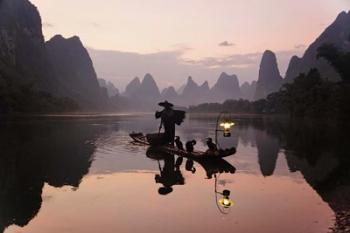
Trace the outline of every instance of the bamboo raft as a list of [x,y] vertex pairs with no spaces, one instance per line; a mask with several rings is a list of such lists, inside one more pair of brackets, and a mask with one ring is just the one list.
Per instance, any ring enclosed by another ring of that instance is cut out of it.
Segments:
[[145,135],[142,133],[131,133],[130,136],[134,141],[134,143],[151,146],[152,147],[152,151],[155,151],[172,154],[180,156],[197,160],[199,159],[222,158],[230,156],[235,154],[236,153],[236,149],[235,147],[229,148],[231,149],[212,151],[208,150],[204,152],[202,151],[198,151],[188,152],[184,150],[181,150],[173,146],[169,145],[161,145],[157,143],[152,142],[152,135],[154,135],[155,134]]

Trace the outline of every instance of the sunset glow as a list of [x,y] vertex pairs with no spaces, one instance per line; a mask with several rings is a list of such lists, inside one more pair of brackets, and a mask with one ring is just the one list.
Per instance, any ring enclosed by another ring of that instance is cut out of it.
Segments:
[[[56,34],[61,34],[67,37],[78,35],[87,47],[102,50],[129,52],[121,55],[121,62],[132,63],[132,68],[120,64],[117,70],[106,71],[106,64],[100,65],[96,57],[104,55],[92,53],[92,58],[99,76],[115,83],[121,90],[135,76],[143,76],[147,71],[151,73],[162,88],[172,85],[179,87],[185,82],[187,76],[192,75],[196,81],[201,82],[208,81],[212,85],[222,71],[237,74],[242,82],[256,80],[258,72],[258,65],[262,52],[267,49],[275,51],[279,60],[281,74],[285,74],[291,55],[302,55],[307,46],[332,22],[341,11],[346,11],[350,9],[350,3],[346,0],[311,0],[307,1],[269,0],[265,1],[257,0],[222,0],[218,1],[202,0],[181,1],[167,0],[136,1],[108,0],[97,1],[91,0],[33,0],[32,2],[37,6],[43,19],[44,33],[47,40]],[[148,62],[140,62],[143,58]]]

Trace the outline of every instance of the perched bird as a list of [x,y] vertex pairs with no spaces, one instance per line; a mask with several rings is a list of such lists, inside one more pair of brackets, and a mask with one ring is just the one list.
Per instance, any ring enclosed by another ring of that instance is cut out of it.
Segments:
[[192,153],[194,150],[194,146],[196,143],[196,141],[194,140],[190,140],[192,141],[188,141],[186,144],[186,151],[190,153]]
[[179,136],[176,136],[175,139],[175,143],[177,148],[181,150],[184,150],[183,143],[181,141]]
[[217,151],[217,145],[213,142],[212,138],[207,138],[207,141],[206,142],[209,149],[209,150],[216,151]]

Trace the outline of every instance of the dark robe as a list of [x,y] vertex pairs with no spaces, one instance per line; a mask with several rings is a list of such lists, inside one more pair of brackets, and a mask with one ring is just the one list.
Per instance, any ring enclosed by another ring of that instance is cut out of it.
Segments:
[[164,137],[163,139],[165,144],[172,144],[174,143],[175,135],[175,112],[173,109],[169,108],[168,109],[164,109],[164,110],[160,112],[156,112],[156,118],[161,118],[161,124],[164,128]]

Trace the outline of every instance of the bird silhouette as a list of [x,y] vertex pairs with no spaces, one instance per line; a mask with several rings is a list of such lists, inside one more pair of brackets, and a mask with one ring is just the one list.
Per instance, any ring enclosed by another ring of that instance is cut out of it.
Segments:
[[175,139],[175,143],[177,148],[181,150],[184,150],[183,143],[181,141],[179,136],[176,136]]
[[196,143],[196,141],[194,140],[190,140],[192,141],[188,141],[186,144],[186,151],[190,153],[192,153],[194,150],[194,146]]
[[206,143],[209,149],[209,150],[216,151],[217,149],[217,145],[213,142],[212,138],[207,138],[207,139]]

